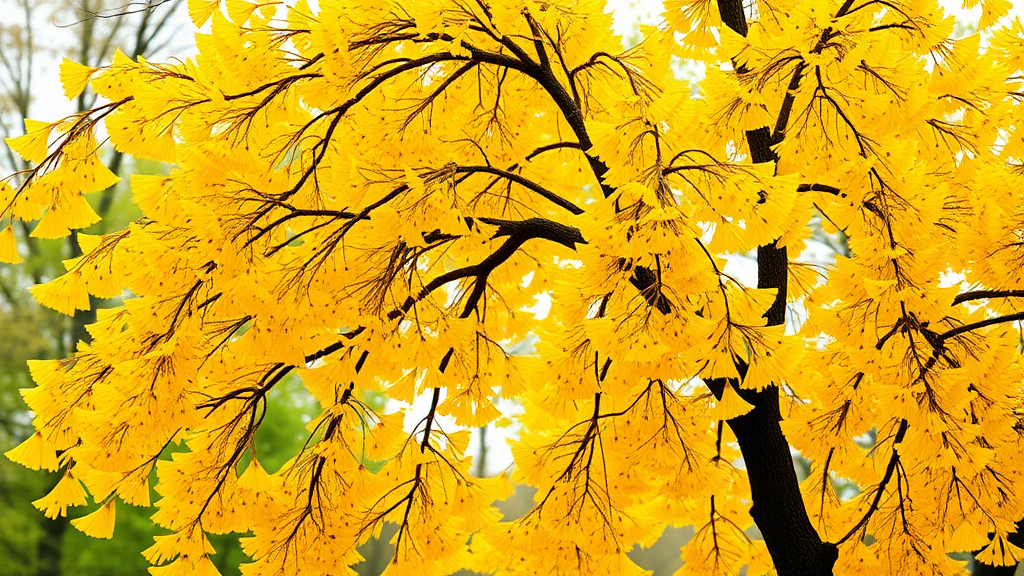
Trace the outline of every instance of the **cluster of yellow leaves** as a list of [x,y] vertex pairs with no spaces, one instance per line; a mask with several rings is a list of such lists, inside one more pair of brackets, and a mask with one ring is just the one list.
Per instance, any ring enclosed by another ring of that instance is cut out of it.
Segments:
[[[207,533],[246,532],[244,574],[339,574],[361,560],[355,548],[392,522],[400,526],[389,573],[448,574],[461,567],[502,574],[643,573],[625,554],[636,544],[650,545],[667,525],[695,525],[697,535],[683,550],[685,574],[767,574],[772,566],[763,542],[748,537],[750,488],[725,422],[752,409],[729,384],[717,399],[703,382],[727,377],[748,390],[779,389],[789,407],[784,425],[791,442],[815,465],[804,499],[824,539],[843,542],[837,573],[951,573],[947,552],[982,549],[981,560],[1007,565],[1022,554],[1004,539],[1023,512],[1020,335],[995,318],[1019,313],[1011,298],[955,300],[963,289],[940,284],[951,273],[969,290],[1018,290],[1024,215],[1021,181],[1024,30],[1018,21],[995,30],[991,46],[981,52],[976,36],[951,42],[952,22],[933,1],[895,9],[819,0],[760,3],[746,38],[725,29],[714,1],[666,1],[665,24],[624,53],[600,1],[474,2],[439,0],[259,4],[245,0],[189,0],[200,54],[184,63],[157,64],[118,55],[99,70],[65,62],[60,75],[69,99],[89,86],[109,103],[57,123],[26,122],[26,134],[7,143],[34,167],[0,188],[0,220],[40,220],[32,235],[52,239],[96,221],[83,194],[107,188],[116,180],[101,164],[94,128],[102,119],[114,149],[173,164],[170,175],[132,177],[132,192],[145,217],[122,231],[101,237],[79,236],[84,255],[66,263],[68,273],[32,290],[42,304],[67,314],[89,307],[89,298],[131,294],[120,308],[103,311],[72,359],[33,363],[34,388],[23,391],[38,432],[7,456],[31,468],[62,469],[62,481],[36,505],[52,518],[93,498],[102,507],[74,524],[87,535],[111,537],[117,501],[149,506],[151,471],[158,477],[155,522],[170,531],[145,552],[156,576],[215,573]],[[776,242],[795,255],[803,248],[812,215],[847,234],[851,253],[829,270],[827,284],[792,266],[788,299],[804,299],[811,318],[793,335],[763,319],[777,292],[745,286],[724,272],[725,256]],[[296,373],[323,408],[302,451],[276,472],[261,467],[255,439],[274,385]],[[511,478],[481,479],[469,475],[468,433],[443,429],[437,415],[474,428],[498,421],[497,397],[516,398],[525,408]],[[536,508],[517,522],[501,522],[493,506],[513,481],[537,487]],[[430,397],[430,414],[403,431],[404,408],[377,414],[360,400],[370,390],[404,402]],[[775,126],[782,109],[787,114],[772,143],[779,162],[754,164],[744,155],[744,130]],[[673,76],[671,56],[700,59],[708,65],[699,99]],[[0,262],[20,261],[14,229],[0,228]],[[860,497],[842,503],[832,488],[832,474],[864,486]],[[531,358],[509,357],[506,346],[533,335],[540,339]],[[985,2],[983,25],[996,23],[1006,3]],[[555,303],[545,315],[528,311],[542,293]],[[856,441],[870,431],[877,440],[870,452]],[[161,459],[170,443],[189,449]]]

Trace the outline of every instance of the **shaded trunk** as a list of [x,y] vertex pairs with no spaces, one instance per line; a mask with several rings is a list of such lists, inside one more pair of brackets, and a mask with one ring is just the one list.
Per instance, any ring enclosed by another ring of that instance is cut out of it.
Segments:
[[[751,411],[728,422],[739,444],[747,470],[752,496],[751,516],[762,534],[779,576],[802,575],[831,575],[833,566],[838,556],[838,548],[833,544],[823,542],[811,524],[801,494],[789,447],[780,425],[779,391],[776,386],[769,386],[761,391],[738,389],[740,396],[755,407]],[[785,323],[788,258],[786,248],[776,246],[774,242],[758,248],[758,288],[776,288],[778,292],[775,301],[765,315],[768,326],[781,325]],[[775,162],[775,156],[771,149],[772,134],[767,126],[746,133],[752,163]],[[724,23],[737,33],[746,36],[747,24],[741,0],[719,0],[719,7]],[[720,380],[708,382],[715,395],[720,396],[725,386],[737,384]]]
[[[41,515],[42,534],[37,544],[37,576],[61,576],[62,572],[61,568],[63,553],[63,538],[71,522],[68,517],[59,517],[52,520]],[[52,481],[48,486],[51,490],[60,479],[60,474],[50,474]]]

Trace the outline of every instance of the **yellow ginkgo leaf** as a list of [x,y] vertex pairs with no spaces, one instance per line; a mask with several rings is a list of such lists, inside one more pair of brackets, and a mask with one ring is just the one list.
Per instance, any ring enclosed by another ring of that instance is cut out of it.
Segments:
[[5,139],[6,144],[15,152],[25,160],[32,163],[40,163],[47,157],[49,136],[54,124],[25,119],[25,135]]
[[179,555],[195,557],[216,552],[206,535],[202,530],[192,526],[170,534],[154,536],[154,544],[141,553],[150,563],[160,564],[172,559]]
[[189,15],[196,27],[202,27],[219,7],[220,0],[188,0],[187,5]]
[[83,480],[90,493],[97,500],[102,500],[108,498],[116,491],[117,496],[124,502],[131,505],[146,507],[150,506],[150,491],[148,470],[144,467],[128,473],[113,472],[90,469]]
[[60,65],[60,78],[64,92],[69,101],[78,97],[84,90],[89,83],[92,76],[98,69],[81,64],[65,58]]
[[1008,541],[1005,534],[997,534],[995,538],[991,540],[989,545],[976,554],[976,559],[982,563],[994,566],[1014,566],[1024,559],[1024,550]]
[[17,249],[17,244],[14,232],[13,227],[9,225],[0,234],[0,262],[11,264],[19,264],[24,261]]
[[253,12],[259,5],[248,0],[226,0],[225,5],[228,16],[231,21],[240,25],[249,19]]
[[72,526],[89,536],[101,539],[108,539],[112,538],[116,519],[116,510],[115,505],[116,499],[111,498],[108,502],[95,511],[85,516],[75,519],[71,521]]
[[53,446],[46,442],[40,433],[36,432],[18,446],[4,453],[7,458],[12,461],[33,470],[44,469],[54,471],[58,468],[58,459]]
[[736,358],[731,349],[725,346],[719,346],[710,351],[707,359],[708,363],[701,376],[706,379],[722,378],[739,379],[740,375],[736,367]]
[[79,273],[72,272],[63,275],[49,282],[31,287],[30,291],[39,303],[67,315],[73,315],[76,310],[88,310],[90,306],[89,295],[84,281]]
[[988,537],[969,522],[963,522],[952,533],[947,549],[950,552],[970,552],[980,549],[989,543]]
[[84,136],[76,138],[67,144],[62,152],[66,160],[66,165],[61,166],[59,177],[53,184],[62,190],[66,189],[73,192],[86,193],[104,190],[115,184],[121,179],[110,170],[97,156],[98,145],[94,136],[90,133]]
[[995,24],[1006,15],[1014,7],[1014,3],[1009,0],[986,0],[983,5],[982,13],[978,24],[979,29],[983,30]]
[[50,208],[44,214],[30,235],[35,238],[49,239],[53,239],[65,237],[70,234],[70,229],[61,211],[54,208]]
[[184,576],[194,573],[193,565],[186,557],[178,557],[174,562],[159,566],[152,566],[147,569],[152,576]]
[[136,473],[118,486],[117,490],[118,496],[127,503],[136,506],[147,507],[151,505],[151,498],[149,480],[147,474],[138,474]]
[[139,206],[143,213],[150,217],[154,216],[159,205],[165,198],[169,192],[168,187],[171,180],[165,176],[155,175],[141,175],[133,174],[130,178],[130,184],[134,202]]
[[220,573],[210,559],[209,555],[203,554],[195,563],[191,573],[195,576],[220,576]]
[[73,194],[65,198],[65,202],[60,211],[66,226],[71,229],[79,229],[88,227],[101,220],[100,216],[95,212],[86,198],[81,194]]
[[73,476],[68,470],[53,489],[45,496],[32,502],[33,506],[44,512],[47,518],[53,519],[59,516],[67,516],[67,507],[84,505],[87,503],[86,492],[80,481]]
[[727,384],[724,388],[722,396],[708,413],[715,419],[726,421],[748,413],[754,406],[742,399],[734,389],[732,385]]
[[258,493],[263,493],[268,491],[274,486],[270,477],[255,458],[254,458],[245,471],[239,476],[238,483],[238,487]]

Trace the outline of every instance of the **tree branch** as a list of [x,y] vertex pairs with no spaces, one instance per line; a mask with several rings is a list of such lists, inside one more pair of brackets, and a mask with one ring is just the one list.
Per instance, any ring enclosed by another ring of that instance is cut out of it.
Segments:
[[556,222],[540,218],[533,218],[523,221],[504,220],[492,218],[478,218],[479,222],[499,227],[493,238],[499,237],[528,235],[532,238],[546,239],[560,244],[575,251],[577,244],[587,244],[579,229]]
[[465,278],[475,277],[474,287],[467,300],[463,315],[474,309],[482,296],[489,274],[498,266],[507,261],[529,239],[546,239],[574,249],[576,244],[586,243],[578,229],[547,220],[535,218],[524,221],[509,221],[485,218],[480,221],[499,226],[499,230],[493,237],[509,237],[506,241],[493,253],[477,264],[452,270],[434,278],[414,296],[409,296],[401,306],[388,313],[387,317],[392,320],[402,317],[418,302],[445,284]]
[[1014,314],[989,318],[955,328],[948,331],[937,336],[939,343],[949,339],[974,330],[997,324],[1018,321],[1024,321],[1024,312],[1019,312]]
[[899,463],[899,454],[896,447],[904,438],[908,427],[908,423],[905,419],[900,421],[900,425],[893,442],[892,454],[884,472],[883,477],[875,489],[875,494],[868,509],[856,525],[841,538],[837,541],[837,545],[843,544],[859,531],[866,526],[872,515],[879,509],[881,498],[883,497],[885,489]]
[[565,209],[574,215],[582,214],[584,211],[573,203],[527,179],[517,174],[489,166],[459,166],[455,168],[455,172],[464,174],[485,173],[501,177],[516,183],[536,193],[555,204]]
[[798,184],[797,191],[800,192],[812,192],[810,191],[824,192],[839,196],[845,196],[838,187],[822,184],[812,183],[810,184],[806,183]]
[[955,305],[974,300],[1017,297],[1024,297],[1024,290],[1008,289],[1002,290],[976,290],[963,293],[955,297],[953,304]]

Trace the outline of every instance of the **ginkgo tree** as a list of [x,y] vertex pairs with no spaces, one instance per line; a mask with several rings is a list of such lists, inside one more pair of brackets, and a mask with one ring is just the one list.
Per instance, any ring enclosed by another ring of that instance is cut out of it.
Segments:
[[[36,387],[24,391],[37,433],[7,456],[29,467],[63,470],[61,483],[35,505],[51,517],[94,500],[97,510],[73,523],[87,535],[111,537],[117,504],[148,505],[154,469],[158,525],[167,530],[146,553],[155,576],[214,573],[207,533],[245,533],[243,574],[342,574],[361,559],[355,548],[393,522],[396,553],[386,573],[449,574],[463,567],[488,574],[642,574],[625,554],[636,544],[650,545],[668,525],[694,525],[683,574],[950,574],[964,569],[948,553],[974,551],[981,562],[1009,566],[1024,556],[1007,538],[1024,512],[1024,402],[1020,353],[1024,262],[1024,26],[1004,19],[1006,0],[984,0],[979,34],[952,41],[953,20],[932,0],[665,1],[664,21],[626,52],[597,0],[374,0],[308,3],[191,0],[198,56],[165,64],[118,55],[103,69],[64,62],[60,77],[69,98],[89,86],[104,99],[94,109],[54,122],[31,122],[26,135],[8,142],[33,167],[6,180],[0,199],[2,222],[37,220],[35,237],[57,238],[96,221],[86,196],[117,180],[96,157],[105,137],[120,152],[173,165],[169,176],[133,176],[131,190],[145,217],[123,230],[101,236],[78,235],[84,255],[66,262],[67,274],[32,290],[39,302],[69,315],[89,306],[89,296],[127,295],[123,307],[102,311],[72,358],[31,364]],[[254,436],[272,405],[267,392],[294,373],[322,406],[303,449],[277,471],[263,469]],[[516,399],[523,407],[511,472],[494,479],[471,476],[467,429],[498,420],[498,397]],[[846,235],[851,253],[824,271],[791,260],[805,245],[813,218]],[[493,506],[515,483],[537,488],[532,512],[504,523]],[[363,401],[371,390],[408,403],[423,397],[430,409],[404,427],[405,409],[373,410]],[[757,287],[747,286],[724,271],[725,255],[757,250]],[[677,57],[707,63],[698,98],[672,72]],[[785,332],[786,303],[801,302],[809,317],[794,334]],[[19,250],[8,224],[0,234],[0,260],[16,261]],[[790,459],[793,447],[812,461],[811,475],[800,484]],[[510,357],[508,344],[536,337],[534,355]],[[853,499],[840,498],[833,485],[840,477],[862,488]]]

